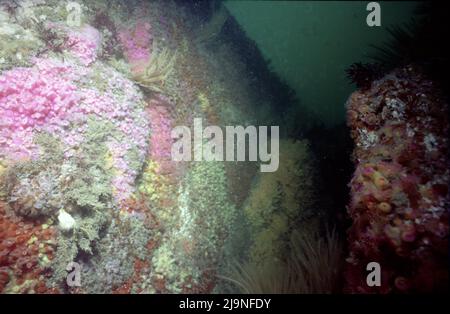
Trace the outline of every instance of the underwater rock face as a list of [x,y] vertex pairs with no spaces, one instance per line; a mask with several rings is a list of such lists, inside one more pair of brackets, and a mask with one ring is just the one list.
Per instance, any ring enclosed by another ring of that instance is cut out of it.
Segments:
[[[354,158],[356,169],[350,183],[351,199],[348,209],[353,224],[348,233],[350,254],[347,259],[346,290],[352,293],[393,293],[445,291],[448,280],[448,212],[450,203],[448,185],[450,179],[448,153],[448,106],[437,87],[414,66],[397,69],[371,84],[370,88],[354,92],[347,101],[347,121],[355,141]],[[366,283],[366,265],[371,262],[378,262],[381,268],[381,287],[369,287]]]
[[[85,22],[79,27],[71,27],[65,20],[65,3],[58,4],[45,1],[29,5],[29,14],[39,17],[39,21],[22,20],[21,10],[4,11],[13,4],[21,8],[22,2],[0,4],[2,46],[12,48],[1,52],[2,62],[0,78],[0,228],[0,292],[26,292],[49,293],[63,290],[67,264],[76,261],[78,253],[92,255],[95,249],[106,253],[99,257],[98,265],[108,265],[105,255],[119,262],[128,256],[131,267],[123,273],[133,273],[134,254],[130,248],[144,251],[151,233],[143,227],[144,214],[128,219],[113,218],[123,209],[128,210],[129,199],[134,198],[135,182],[146,156],[151,132],[142,91],[131,80],[100,58],[104,35]],[[100,232],[106,229],[118,239],[126,239],[128,230],[124,224],[132,224],[131,231],[136,233],[127,243],[130,247],[116,252],[109,249],[112,242],[101,242]],[[123,276],[118,276],[118,281],[101,288],[97,285],[82,291],[108,292],[124,282]],[[96,273],[99,269],[90,269],[89,277]],[[15,47],[22,52],[19,59],[16,53]],[[121,220],[134,221],[125,223],[118,225]],[[138,211],[136,205],[130,212]]]
[[[2,117],[2,128],[0,134],[1,158],[8,160],[24,159],[28,158],[35,159],[39,157],[39,147],[32,141],[36,132],[48,132],[63,142],[63,149],[67,158],[76,156],[78,147],[86,140],[88,120],[93,121],[92,125],[108,121],[116,136],[108,136],[103,139],[111,152],[113,165],[121,174],[121,178],[114,178],[117,202],[128,198],[132,191],[132,183],[137,174],[137,169],[133,169],[126,160],[127,152],[136,151],[137,162],[142,163],[147,149],[149,133],[147,120],[144,111],[141,93],[131,82],[114,70],[103,65],[101,69],[83,66],[87,60],[83,57],[81,65],[74,60],[61,61],[51,58],[36,59],[33,68],[17,68],[6,72],[0,78],[0,113]],[[95,86],[95,80],[103,79],[102,86]],[[83,49],[76,49],[77,55]]]
[[[235,61],[238,56],[229,45],[221,47],[226,52],[218,56],[197,44],[187,13],[174,3],[139,1],[78,1],[82,13],[79,26],[71,25],[65,2],[54,0],[28,1],[0,1],[0,49],[0,69],[0,293],[172,293],[213,292],[220,263],[224,263],[224,247],[235,221],[238,208],[231,202],[226,167],[220,163],[175,163],[171,158],[171,131],[177,124],[189,125],[193,118],[202,118],[207,124],[226,125],[247,122],[260,104],[255,92],[249,93],[250,80],[246,75],[245,65]],[[67,285],[68,265],[79,265],[81,269],[81,285]],[[224,63],[233,70],[224,80]],[[241,198],[245,198],[248,191],[241,191]],[[240,182],[236,174],[232,182]]]
[[34,176],[30,175],[24,176],[23,178],[17,177],[13,178],[9,178],[11,181],[7,183],[13,185],[10,192],[9,201],[11,208],[20,216],[35,218],[41,216],[49,216],[63,206],[61,191],[57,188],[59,184],[58,179],[59,174],[52,170],[48,171],[42,171]]

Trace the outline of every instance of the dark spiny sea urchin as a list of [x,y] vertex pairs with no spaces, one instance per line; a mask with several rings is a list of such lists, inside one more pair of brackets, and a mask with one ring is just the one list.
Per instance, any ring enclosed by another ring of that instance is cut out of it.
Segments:
[[374,63],[366,63],[356,62],[351,65],[346,69],[346,73],[349,80],[357,86],[357,88],[364,90],[368,89],[373,81],[380,78],[383,72],[380,64]]

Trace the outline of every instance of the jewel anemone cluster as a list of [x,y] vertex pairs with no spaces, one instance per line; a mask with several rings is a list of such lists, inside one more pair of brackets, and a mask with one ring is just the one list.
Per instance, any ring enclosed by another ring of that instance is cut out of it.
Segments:
[[[450,176],[448,154],[448,106],[439,90],[414,65],[397,69],[371,84],[370,88],[354,92],[347,101],[347,120],[355,146],[353,156],[356,168],[350,184],[351,198],[348,211],[353,222],[348,235],[350,252],[346,275],[348,291],[356,293],[438,291],[446,288],[441,286],[448,276],[448,209],[450,204],[448,186]],[[382,287],[369,287],[365,285],[367,273],[366,265],[374,260],[381,264]]]

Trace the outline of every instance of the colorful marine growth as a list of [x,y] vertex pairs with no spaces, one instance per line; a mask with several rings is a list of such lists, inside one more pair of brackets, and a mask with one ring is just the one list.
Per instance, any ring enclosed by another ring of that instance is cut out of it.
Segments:
[[[272,83],[267,63],[222,5],[210,8],[208,19],[202,20],[179,1],[78,0],[69,2],[54,0],[0,0],[0,293],[122,294],[139,293],[335,293],[393,293],[441,291],[448,275],[448,210],[449,206],[448,107],[438,87],[413,65],[397,69],[386,75],[360,63],[349,70],[361,88],[351,95],[347,104],[347,119],[355,145],[353,177],[349,185],[350,202],[346,212],[350,228],[346,236],[326,210],[327,191],[322,190],[313,140],[292,131],[279,105],[291,96],[275,94],[274,90],[290,91],[284,84],[264,88]],[[259,161],[174,161],[171,154],[174,141],[170,133],[177,126],[193,126],[194,120],[214,126],[280,126],[279,166],[275,172],[261,173]],[[365,286],[366,264],[375,261],[382,264],[382,288]],[[254,64],[265,67],[260,78],[250,71],[249,58],[255,58]],[[243,56],[240,44],[252,52]],[[345,206],[336,210],[345,215]],[[289,120],[298,125],[293,114]]]
[[[219,273],[225,273],[233,254],[225,248],[237,226],[257,213],[242,214],[249,192],[237,188],[243,185],[250,189],[259,165],[250,162],[243,165],[205,162],[177,163],[171,160],[171,130],[178,124],[190,125],[195,118],[202,118],[204,122],[217,125],[244,124],[254,121],[250,108],[258,106],[257,97],[248,92],[249,86],[243,67],[237,67],[226,81],[216,69],[218,65],[230,63],[236,56],[232,50],[218,58],[210,55],[201,43],[193,39],[198,35],[182,17],[185,13],[173,3],[139,2],[132,6],[125,1],[84,1],[70,11],[61,1],[45,0],[41,1],[3,1],[0,6],[1,67],[0,84],[0,176],[1,180],[0,223],[0,293],[205,293],[218,289]],[[289,173],[295,166],[295,150],[301,151],[306,166],[309,158],[307,144],[283,140],[292,160],[280,174],[281,192],[290,194],[286,210],[295,210],[295,200],[305,197],[304,209],[310,205],[310,186],[307,182],[301,195],[289,186]],[[239,253],[244,256],[249,252],[269,251],[279,245],[291,226],[277,226],[275,243],[264,245],[256,236]],[[66,279],[71,269],[80,272],[80,282],[69,283]],[[279,179],[266,176],[269,185]],[[308,180],[310,167],[301,176]]]
[[[355,293],[394,293],[445,291],[448,280],[449,191],[448,184],[450,178],[448,152],[448,106],[442,94],[432,81],[426,78],[418,67],[412,65],[397,69],[371,84],[368,88],[354,92],[347,101],[347,119],[356,145],[353,156],[356,169],[350,184],[351,200],[348,208],[353,224],[349,231],[349,253],[346,277],[348,291]],[[370,287],[364,284],[367,275],[366,264],[377,261],[381,266],[381,286]]]

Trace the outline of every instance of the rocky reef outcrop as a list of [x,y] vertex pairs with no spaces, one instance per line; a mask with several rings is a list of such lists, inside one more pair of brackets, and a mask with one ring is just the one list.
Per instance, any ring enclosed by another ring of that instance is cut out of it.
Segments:
[[[448,153],[448,104],[438,86],[421,73],[419,68],[412,65],[394,70],[380,79],[373,81],[369,87],[355,92],[349,98],[347,104],[347,120],[355,145],[353,157],[356,170],[350,183],[351,197],[348,212],[353,223],[348,232],[349,250],[345,277],[347,291],[354,293],[400,293],[445,291],[448,280],[448,261],[449,207],[450,203],[448,185],[450,175]],[[381,270],[381,285],[369,287],[366,282],[367,271],[366,266],[371,262],[379,263]]]

